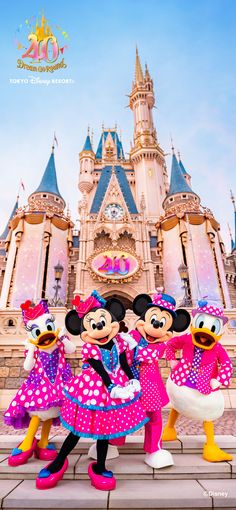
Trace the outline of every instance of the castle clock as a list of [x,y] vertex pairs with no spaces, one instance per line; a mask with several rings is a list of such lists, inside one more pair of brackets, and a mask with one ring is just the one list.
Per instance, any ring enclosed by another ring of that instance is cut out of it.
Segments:
[[121,205],[113,203],[108,205],[107,205],[104,210],[104,215],[106,219],[111,220],[119,220],[123,218],[125,213],[125,212]]

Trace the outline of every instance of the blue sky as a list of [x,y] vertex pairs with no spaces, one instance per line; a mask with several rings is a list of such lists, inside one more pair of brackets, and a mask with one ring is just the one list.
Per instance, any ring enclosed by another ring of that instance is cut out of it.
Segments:
[[[180,150],[184,164],[192,176],[193,190],[200,195],[203,204],[212,209],[221,224],[224,241],[229,250],[228,221],[233,229],[233,211],[229,196],[230,187],[236,192],[235,174],[236,154],[236,70],[235,66],[236,34],[235,28],[236,0],[121,0],[117,2],[106,0],[85,2],[80,0],[32,2],[23,0],[12,5],[3,4],[1,8],[2,21],[1,90],[2,101],[0,126],[1,152],[1,217],[0,228],[4,227],[16,196],[19,181],[22,177],[27,193],[21,193],[21,203],[26,202],[27,195],[37,188],[48,159],[54,131],[57,135],[59,146],[55,153],[59,187],[62,195],[70,205],[73,219],[78,218],[77,207],[79,192],[77,186],[79,169],[78,156],[85,139],[88,124],[94,129],[94,146],[98,143],[102,123],[111,128],[116,123],[121,130],[124,149],[128,152],[133,133],[133,115],[127,106],[134,70],[135,48],[137,43],[143,66],[146,60],[155,84],[156,104],[154,118],[160,143],[166,152],[170,152],[170,132],[173,137],[175,148]],[[74,85],[14,85],[9,83],[10,78],[30,78],[34,73],[16,69],[16,61],[20,54],[14,42],[15,30],[29,18],[43,10],[52,25],[59,25],[69,34],[68,47],[64,55],[68,68],[49,76],[55,78],[66,77],[75,80]],[[167,165],[170,170],[171,158],[167,156]]]

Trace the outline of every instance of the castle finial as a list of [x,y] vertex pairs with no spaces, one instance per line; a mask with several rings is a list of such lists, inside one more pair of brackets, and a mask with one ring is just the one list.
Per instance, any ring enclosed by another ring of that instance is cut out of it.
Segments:
[[135,70],[135,84],[139,83],[143,83],[144,80],[143,73],[139,57],[138,48],[136,44],[136,53]]
[[58,142],[55,131],[54,133],[52,145],[52,152],[51,150],[52,154],[54,154],[55,144],[55,142],[58,147]]
[[178,154],[179,163],[181,160],[181,154],[179,150],[177,154]]
[[171,146],[172,154],[174,155],[175,154],[175,150],[173,140],[172,134],[170,134]]
[[151,79],[147,64],[146,62],[145,65],[145,77],[148,81],[149,80]]
[[87,135],[90,136],[90,126],[88,125],[87,131]]

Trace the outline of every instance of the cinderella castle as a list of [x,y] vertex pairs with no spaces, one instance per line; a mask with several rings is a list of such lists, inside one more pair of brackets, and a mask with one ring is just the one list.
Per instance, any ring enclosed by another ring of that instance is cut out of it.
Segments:
[[232,249],[230,255],[226,255],[220,232],[220,226],[212,211],[202,205],[196,189],[192,188],[191,175],[173,149],[171,170],[169,179],[163,150],[159,143],[152,113],[155,102],[153,82],[147,66],[143,72],[138,53],[136,51],[135,74],[129,98],[129,106],[133,113],[134,124],[133,139],[129,155],[126,159],[116,128],[103,128],[97,148],[93,146],[89,132],[79,156],[80,165],[78,186],[81,193],[79,204],[80,228],[76,231],[69,214],[65,212],[65,202],[58,186],[54,153],[54,146],[39,186],[29,195],[27,206],[19,207],[17,201],[0,239],[0,310],[18,309],[23,301],[30,299],[35,302],[44,297],[54,307],[70,307],[73,296],[78,294],[83,297],[96,288],[103,297],[116,296],[122,299],[127,309],[131,309],[133,299],[139,292],[154,293],[157,287],[174,296],[179,304],[192,307],[197,300],[205,296],[229,309],[236,306],[236,238],[232,239]]

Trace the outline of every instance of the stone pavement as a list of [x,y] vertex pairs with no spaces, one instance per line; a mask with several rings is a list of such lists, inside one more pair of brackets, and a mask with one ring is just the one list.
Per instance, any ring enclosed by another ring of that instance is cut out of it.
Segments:
[[[160,510],[169,509],[221,509],[225,508],[236,509],[236,461],[219,463],[209,463],[203,460],[201,454],[205,436],[188,435],[182,436],[168,445],[174,456],[174,466],[158,470],[154,470],[145,464],[141,436],[129,437],[125,446],[120,449],[120,457],[107,463],[108,467],[114,471],[117,479],[117,489],[109,493],[98,491],[91,486],[87,473],[87,468],[90,461],[87,456],[87,450],[92,441],[82,440],[69,458],[69,468],[63,481],[59,483],[58,487],[48,491],[38,491],[35,487],[35,476],[44,464],[40,460],[31,459],[26,465],[15,468],[9,468],[7,461],[7,455],[18,437],[8,435],[0,437],[0,498],[1,508],[11,510],[22,509],[89,509],[156,509]],[[236,454],[236,435],[222,435],[217,437],[218,445]],[[60,447],[63,436],[54,436],[53,440],[57,447]]]

